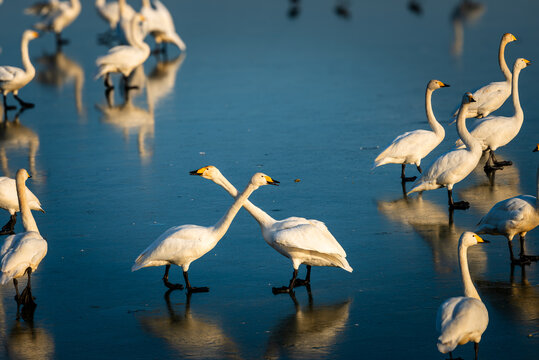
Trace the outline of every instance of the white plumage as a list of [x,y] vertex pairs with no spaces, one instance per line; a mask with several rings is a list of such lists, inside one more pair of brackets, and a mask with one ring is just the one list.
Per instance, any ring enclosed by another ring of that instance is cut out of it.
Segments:
[[[6,224],[2,230],[8,230],[13,231],[16,219],[16,212],[20,212],[16,186],[16,180],[6,177],[0,177],[0,207],[6,210],[10,213],[11,217],[10,221]],[[44,212],[41,206],[39,199],[26,187],[26,192],[28,204],[31,210],[34,210]]]
[[[350,272],[354,271],[346,259],[346,252],[321,221],[296,217],[292,217],[282,220],[276,220],[247,200],[243,206],[257,221],[261,227],[263,237],[268,244],[277,251],[292,261],[294,272],[289,286],[274,290],[280,292],[288,292],[292,290],[296,281],[301,283],[310,281],[310,266],[326,266],[339,267]],[[192,175],[198,175],[211,180],[222,187],[233,197],[237,197],[237,190],[220,172],[215,166],[207,166],[191,172]],[[306,281],[296,280],[298,268],[302,264],[306,264],[308,269]]]
[[[106,2],[106,0],[95,0],[95,6],[99,14],[104,20],[108,22],[111,29],[116,29],[117,25],[120,20],[120,3],[122,0],[118,1]],[[127,19],[131,19],[135,14],[134,9],[123,0],[124,4],[124,15]]]
[[157,45],[165,43],[173,43],[182,51],[186,51],[186,45],[177,33],[175,29],[173,18],[167,8],[158,0],[154,0],[153,2],[155,9],[151,6],[150,0],[142,0],[142,7],[140,12],[148,19],[147,26],[147,30],[154,38]]
[[35,28],[42,31],[49,31],[54,32],[56,36],[57,44],[61,45],[63,41],[61,38],[61,32],[75,20],[79,16],[81,9],[81,5],[79,0],[69,0],[71,1],[58,2],[57,6],[52,11],[48,12],[42,21],[34,25]]
[[477,359],[478,344],[482,336],[488,325],[489,318],[487,309],[481,300],[472,282],[468,266],[467,255],[467,248],[476,244],[486,242],[477,235],[471,232],[464,232],[459,240],[458,250],[459,258],[459,262],[464,288],[465,296],[449,298],[439,307],[436,320],[436,328],[439,334],[437,345],[438,349],[441,353],[451,353],[458,345],[462,345],[471,341],[474,342],[476,359]]
[[374,162],[374,168],[389,163],[402,164],[401,177],[403,181],[412,181],[416,178],[406,178],[404,171],[406,164],[415,164],[421,174],[420,162],[423,158],[439,145],[445,136],[445,130],[437,121],[433,113],[431,100],[433,92],[437,89],[450,86],[438,80],[431,80],[427,85],[425,97],[425,103],[427,118],[432,131],[424,130],[416,130],[402,134],[395,139],[384,151],[377,156]]

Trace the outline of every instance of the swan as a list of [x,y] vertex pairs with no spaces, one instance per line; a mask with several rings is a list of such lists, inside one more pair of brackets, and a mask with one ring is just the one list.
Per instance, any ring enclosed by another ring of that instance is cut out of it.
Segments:
[[425,101],[425,105],[428,122],[433,131],[425,130],[416,130],[399,135],[384,151],[377,156],[374,162],[374,168],[390,163],[402,164],[401,169],[401,178],[403,182],[410,181],[414,181],[417,177],[405,177],[405,168],[406,164],[415,164],[419,172],[422,172],[420,165],[422,159],[441,143],[445,136],[445,131],[443,127],[435,118],[432,108],[432,93],[436,90],[443,87],[449,87],[449,85],[437,80],[430,80],[426,88]]
[[191,287],[188,277],[188,272],[190,264],[214,248],[227,231],[232,221],[247,199],[258,187],[265,185],[277,185],[279,182],[262,173],[255,173],[245,189],[236,199],[232,205],[222,218],[213,226],[206,227],[195,225],[183,225],[170,228],[160,236],[137,257],[131,271],[135,271],[145,267],[166,265],[163,281],[166,286],[171,289],[183,289],[182,284],[171,284],[168,280],[168,275],[171,263],[182,267],[184,279],[188,292],[206,292],[210,290],[206,287]]
[[71,0],[68,2],[59,2],[56,9],[55,9],[46,15],[42,22],[37,23],[33,26],[38,30],[45,31],[51,31],[55,33],[56,41],[58,47],[68,43],[68,39],[62,39],[61,32],[75,20],[79,16],[81,9],[81,4],[79,0]]
[[127,4],[126,0],[118,0],[118,14],[119,18],[116,27],[116,35],[118,39],[120,44],[127,45],[134,45],[134,37],[140,34],[141,39],[145,39],[144,38],[146,34],[138,27],[133,31],[131,24],[132,20],[137,14],[133,9],[133,13],[129,10],[131,7]]
[[[25,169],[18,169],[16,176],[16,182],[18,199],[21,212],[22,220],[25,232],[7,237],[0,250],[1,262],[1,269],[0,284],[4,285],[13,280],[16,292],[16,300],[19,305],[33,304],[33,299],[31,293],[31,273],[35,271],[47,252],[47,242],[40,234],[36,223],[32,215],[30,205],[27,197],[27,193],[25,183],[30,176]],[[26,273],[28,277],[27,285],[23,292],[19,296],[17,278],[23,277]]]
[[131,19],[135,15],[135,11],[130,5],[125,3],[125,0],[114,1],[110,2],[106,2],[106,0],[95,0],[95,6],[98,13],[106,22],[108,22],[111,29],[116,29],[117,25],[120,20],[120,8],[122,1],[124,4],[124,10],[123,8],[124,15],[127,19]]
[[460,137],[468,147],[465,149],[457,149],[447,152],[436,159],[426,172],[415,182],[413,188],[406,194],[409,195],[414,192],[437,189],[441,187],[447,187],[449,205],[451,209],[467,209],[470,204],[464,201],[453,203],[452,192],[453,186],[470,174],[477,165],[481,157],[482,152],[481,145],[468,131],[465,123],[467,111],[469,104],[475,101],[470,92],[463,94],[462,103],[457,120],[457,131]]
[[473,284],[468,267],[467,252],[468,247],[481,243],[487,242],[477,235],[471,232],[464,232],[459,239],[458,251],[460,268],[464,289],[464,296],[449,298],[439,307],[437,315],[436,327],[439,334],[437,345],[438,350],[442,353],[449,353],[452,359],[452,352],[458,345],[462,345],[472,341],[474,342],[475,358],[477,360],[478,350],[478,346],[482,335],[486,329],[489,321],[488,312],[478,293]]
[[[20,211],[17,193],[16,180],[8,177],[0,177],[0,207],[8,211],[11,216],[9,221],[4,226],[0,232],[0,235],[13,234],[14,227],[16,222],[16,212]],[[44,212],[41,206],[39,199],[26,187],[26,199],[31,210],[34,210]]]
[[34,107],[34,104],[25,102],[18,97],[18,91],[32,80],[35,75],[35,69],[30,60],[28,49],[28,43],[39,36],[37,32],[30,30],[25,30],[23,33],[21,43],[21,54],[24,70],[16,67],[8,66],[0,66],[0,91],[2,92],[4,109],[7,110],[13,109],[16,107],[7,105],[7,96],[11,91],[15,98],[23,108],[29,108]]
[[[505,33],[501,39],[499,48],[498,57],[500,68],[505,77],[505,81],[497,82],[493,82],[479,89],[473,93],[474,100],[475,98],[477,103],[470,106],[468,112],[468,117],[472,117],[481,118],[485,117],[502,106],[505,101],[511,94],[511,85],[512,75],[506,63],[504,55],[506,45],[509,43],[517,40],[513,34],[509,33]],[[452,115],[457,117],[458,110]]]
[[[293,267],[293,275],[288,287],[272,288],[273,293],[292,292],[294,286],[309,284],[310,278],[311,266],[330,266],[339,267],[349,272],[353,271],[346,259],[346,253],[327,228],[323,222],[316,220],[310,220],[298,217],[292,217],[282,220],[276,220],[247,200],[242,206],[251,214],[260,225],[263,237],[268,244],[282,255],[291,259]],[[196,175],[211,180],[225,189],[231,196],[236,197],[238,193],[234,186],[224,177],[215,166],[207,166],[191,172],[192,175]],[[297,279],[298,269],[301,264],[307,264],[307,272],[305,280]]]
[[[512,88],[512,94],[515,113],[512,117],[496,116],[490,116],[476,121],[470,125],[470,132],[473,137],[480,141],[483,151],[489,151],[489,158],[485,166],[486,171],[496,170],[513,163],[509,161],[497,162],[493,152],[498,148],[507,144],[517,136],[523,123],[524,117],[523,111],[519,101],[518,82],[520,71],[524,68],[530,65],[530,61],[519,57],[515,62],[513,69]],[[459,140],[455,143],[457,147],[464,147],[463,141]]]
[[[536,180],[537,192],[536,196],[528,195],[520,195],[506,199],[495,204],[480,221],[474,231],[479,234],[503,235],[507,238],[510,254],[511,262],[521,264],[530,260],[537,261],[539,256],[526,256],[524,247],[525,235],[539,225],[539,169],[538,167]],[[512,239],[518,234],[520,237],[520,259],[515,259],[513,254],[512,245]]]
[[153,1],[155,9],[151,6],[150,0],[142,0],[142,7],[140,11],[148,20],[147,27],[150,34],[154,37],[157,47],[161,45],[164,46],[158,51],[165,52],[166,47],[166,43],[174,43],[182,52],[186,50],[186,45],[177,33],[175,27],[173,19],[168,9],[158,0]]
[[150,52],[149,46],[141,38],[136,30],[137,27],[140,21],[144,21],[145,17],[139,14],[131,19],[131,28],[133,33],[138,35],[133,37],[133,45],[122,45],[113,47],[109,50],[107,55],[102,56],[97,59],[96,63],[99,67],[99,71],[96,77],[96,79],[104,76],[105,80],[104,81],[106,88],[109,89],[113,87],[110,78],[110,73],[117,72],[121,73],[124,78],[126,88],[129,88],[128,83],[128,77],[135,68],[144,63],[149,56]]
[[24,9],[24,13],[27,15],[32,15],[45,16],[54,11],[58,8],[59,4],[59,0],[47,0],[49,1],[37,2],[30,6]]

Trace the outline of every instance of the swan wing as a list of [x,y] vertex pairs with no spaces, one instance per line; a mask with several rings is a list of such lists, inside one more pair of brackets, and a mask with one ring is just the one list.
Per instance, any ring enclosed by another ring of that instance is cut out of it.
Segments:
[[[0,177],[0,207],[8,210],[19,211],[19,207],[15,180],[7,177]],[[39,199],[26,187],[26,192],[27,198],[29,205],[32,210],[38,210],[43,211]]]
[[21,69],[16,67],[10,66],[0,66],[0,81],[12,81],[18,75],[25,72]]
[[481,219],[476,228],[477,231],[483,233],[500,234],[517,233],[523,231],[529,231],[539,225],[539,214],[538,216],[535,209],[536,197],[528,195],[522,195],[501,201],[495,204],[483,218]]
[[7,253],[12,246],[13,245],[13,241],[16,239],[16,235],[9,235],[4,241],[1,248],[0,249],[0,259]]
[[31,267],[34,271],[47,253],[47,243],[39,233],[31,231],[15,235],[11,245],[2,259],[1,264],[1,269],[2,275],[0,279],[0,284],[5,284],[12,279],[16,277],[22,276],[27,268]]
[[404,161],[409,158],[420,160],[433,150],[441,141],[434,132],[426,130],[414,130],[416,131],[407,132],[397,137],[393,141],[375,160],[375,166],[379,166],[392,160],[392,159],[397,160]]

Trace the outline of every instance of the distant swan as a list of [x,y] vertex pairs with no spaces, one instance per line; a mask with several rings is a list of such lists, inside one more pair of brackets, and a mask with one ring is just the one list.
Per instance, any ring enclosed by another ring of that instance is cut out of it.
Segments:
[[[515,62],[513,69],[512,88],[512,95],[515,113],[512,117],[496,116],[490,116],[483,119],[477,120],[470,125],[470,134],[480,142],[484,151],[489,151],[489,158],[485,166],[486,171],[499,169],[503,166],[507,166],[513,164],[509,161],[497,162],[494,153],[495,150],[507,144],[517,136],[523,123],[524,115],[519,99],[518,84],[519,75],[521,70],[529,65],[530,61],[519,57]],[[462,141],[458,139],[456,146],[464,147],[464,145]]]
[[468,131],[465,123],[467,111],[469,104],[475,101],[470,92],[466,93],[462,99],[462,103],[457,120],[457,131],[460,137],[468,147],[465,149],[458,149],[450,151],[438,157],[426,172],[415,182],[413,188],[407,193],[419,192],[427,190],[432,190],[444,187],[448,188],[448,200],[450,208],[455,209],[467,209],[470,205],[464,201],[453,203],[452,190],[454,185],[462,180],[471,173],[478,163],[481,157],[482,152],[481,145]]
[[[115,29],[120,19],[120,2],[123,0],[117,1],[106,2],[106,0],[95,0],[95,6],[99,14],[104,20],[108,22],[111,29]],[[126,18],[131,19],[135,14],[135,12],[131,6],[127,4],[124,4],[124,11]],[[125,3],[125,0],[122,1]]]
[[51,31],[55,33],[56,41],[58,47],[67,43],[67,39],[62,39],[61,32],[75,20],[79,16],[81,9],[81,5],[79,0],[71,0],[68,2],[58,2],[57,7],[52,11],[46,15],[42,22],[40,22],[34,25],[35,28],[42,31]]
[[[511,83],[512,75],[506,63],[504,55],[506,45],[511,42],[517,40],[513,34],[507,33],[502,36],[499,48],[498,57],[499,65],[506,81],[497,82],[493,82],[479,89],[473,93],[474,100],[475,98],[477,103],[470,106],[468,112],[468,117],[474,117],[481,118],[485,117],[502,106],[505,101],[511,94]],[[456,117],[458,110],[452,115]]]
[[464,287],[464,296],[449,298],[439,307],[436,322],[436,327],[439,334],[437,345],[439,351],[444,354],[449,352],[452,359],[452,352],[458,345],[462,345],[472,341],[474,342],[475,358],[477,360],[479,342],[483,333],[487,328],[489,319],[487,310],[472,282],[468,266],[467,253],[468,247],[481,243],[488,242],[471,232],[464,232],[459,241],[458,249],[460,270]]
[[410,181],[414,181],[417,177],[405,177],[405,168],[406,164],[415,164],[419,172],[422,172],[420,165],[422,159],[441,143],[445,136],[445,131],[442,125],[437,122],[432,109],[432,93],[437,89],[450,86],[438,80],[431,80],[427,85],[425,97],[425,105],[428,122],[433,131],[425,130],[416,130],[409,132],[403,134],[394,139],[390,146],[377,156],[375,160],[374,167],[376,167],[390,163],[402,164],[401,169],[401,178],[403,182]]
[[25,102],[18,97],[18,91],[32,80],[35,75],[35,69],[30,60],[28,49],[28,45],[29,41],[38,37],[38,33],[31,30],[25,30],[23,34],[21,42],[21,54],[24,70],[16,67],[8,66],[0,66],[0,91],[2,92],[4,109],[7,110],[14,109],[14,106],[8,106],[6,100],[7,96],[11,91],[15,98],[23,108],[29,108],[34,107],[34,104]]
[[169,229],[159,237],[138,256],[132,268],[132,272],[144,267],[166,265],[165,273],[163,277],[163,281],[166,286],[171,289],[180,289],[184,287],[179,284],[171,284],[168,280],[168,275],[171,264],[177,265],[183,267],[183,274],[188,292],[205,292],[210,290],[206,287],[191,287],[188,277],[188,271],[191,263],[204,255],[215,247],[219,241],[225,234],[237,213],[253,191],[264,185],[277,185],[279,182],[264,174],[260,173],[256,173],[251,179],[244,191],[238,196],[230,208],[220,220],[213,226],[206,227],[195,225],[185,225],[173,227]]
[[[268,244],[282,255],[291,259],[294,270],[288,287],[273,288],[273,293],[291,292],[295,286],[306,284],[310,282],[311,266],[330,266],[339,267],[349,272],[353,271],[346,259],[346,253],[327,228],[323,222],[297,217],[292,217],[282,220],[276,220],[247,200],[243,206],[255,219],[260,225],[264,239]],[[207,166],[191,172],[192,175],[198,175],[211,180],[225,189],[231,196],[236,197],[238,193],[234,186],[224,177],[215,166]],[[307,264],[307,274],[305,280],[297,279],[298,269],[301,264]]]
[[[16,180],[6,177],[0,177],[0,207],[8,211],[11,216],[9,221],[4,226],[0,232],[0,235],[13,234],[14,227],[16,222],[16,212],[20,211],[17,191]],[[30,209],[44,212],[41,206],[39,199],[26,187],[26,198]]]
[[[13,280],[16,292],[16,300],[18,304],[33,304],[33,299],[31,293],[31,273],[35,271],[47,252],[47,243],[40,233],[31,211],[27,198],[27,194],[25,182],[30,176],[25,169],[18,169],[16,177],[17,193],[21,210],[21,216],[25,232],[7,237],[0,250],[1,262],[1,269],[0,284],[4,285]],[[27,286],[19,296],[17,284],[18,284],[17,278],[23,277],[26,273],[28,276]]]
[[149,32],[154,38],[157,46],[162,46],[162,48],[158,51],[165,52],[166,43],[173,43],[182,51],[186,51],[186,45],[177,33],[175,27],[173,19],[168,9],[158,0],[153,1],[155,9],[151,6],[150,0],[142,0],[142,7],[140,11],[148,20],[147,24]]

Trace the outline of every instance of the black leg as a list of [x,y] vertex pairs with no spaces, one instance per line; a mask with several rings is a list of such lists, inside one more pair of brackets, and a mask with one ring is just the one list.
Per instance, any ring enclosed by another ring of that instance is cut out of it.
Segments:
[[452,194],[452,190],[449,190],[448,188],[448,202],[450,209],[461,210],[465,210],[469,208],[470,207],[468,202],[464,201],[454,202],[453,199]]
[[302,279],[296,279],[295,282],[294,287],[305,286],[311,283],[310,282],[311,266],[309,265],[306,266],[307,269],[306,276],[304,280]]
[[494,172],[498,170],[502,170],[504,168],[496,165],[494,161],[494,155],[492,150],[488,149],[487,148],[488,153],[488,157],[487,161],[484,166],[484,170],[487,175],[489,175]]
[[508,240],[508,245],[510,253],[511,264],[515,265],[519,265],[521,266],[526,265],[531,263],[530,261],[525,259],[526,258],[519,257],[521,258],[515,258],[514,255],[512,247],[512,241]]
[[139,89],[139,87],[137,86],[133,86],[129,85],[129,78],[127,76],[123,76],[124,84],[124,88],[126,92],[133,89]]
[[539,256],[530,255],[526,255],[525,252],[525,238],[521,233],[520,238],[520,251],[519,255],[520,261],[523,261],[528,263],[532,261],[537,261],[539,260]]
[[5,94],[3,94],[3,103],[4,111],[7,112],[8,110],[12,110],[16,109],[16,106],[11,106],[7,105],[7,95]]
[[188,293],[208,292],[209,292],[209,288],[207,287],[192,287],[189,281],[188,276],[188,272],[184,270],[183,274],[187,289]]
[[417,170],[420,171],[418,172],[422,174],[422,170],[420,165],[417,165]]
[[4,225],[0,231],[0,235],[8,235],[15,234],[14,229],[16,221],[16,214],[14,214],[10,216],[10,220]]
[[510,166],[512,165],[512,161],[498,161],[496,160],[494,152],[491,150],[490,149],[491,157],[495,166],[503,168],[505,166]]
[[165,286],[170,289],[173,290],[179,289],[179,290],[183,289],[183,285],[181,284],[173,284],[168,281],[168,275],[170,268],[171,265],[166,265],[165,272],[165,273],[162,279]]
[[19,303],[23,305],[24,306],[31,305],[29,306],[34,306],[36,305],[34,301],[33,302],[34,299],[31,292],[31,276],[32,270],[29,266],[25,272],[26,272],[28,276],[28,280],[27,285],[23,291],[21,293],[19,299]]
[[110,73],[106,73],[104,79],[104,84],[106,88],[106,90],[111,91],[109,90],[113,89],[113,85],[110,79]]
[[26,108],[32,108],[36,106],[32,103],[29,103],[24,101],[17,95],[14,94],[14,98],[18,101],[21,106],[21,107]]
[[18,289],[18,281],[17,279],[13,279],[13,283],[15,288],[16,293],[15,298],[16,302],[19,303],[19,299],[20,297]]
[[478,343],[476,342],[474,342],[475,359],[476,360],[478,359]]
[[401,164],[401,181],[404,182],[410,182],[416,180],[417,177],[413,176],[414,177],[406,177],[405,174],[405,170],[406,164]]
[[276,288],[272,288],[272,290],[273,294],[288,293],[292,292],[294,288],[295,282],[298,274],[298,270],[296,269],[294,269],[292,279],[291,279],[288,287],[282,286],[284,287]]
[[67,39],[62,38],[61,33],[55,33],[56,39],[56,43],[58,51],[63,45],[67,45],[69,42],[69,40]]

